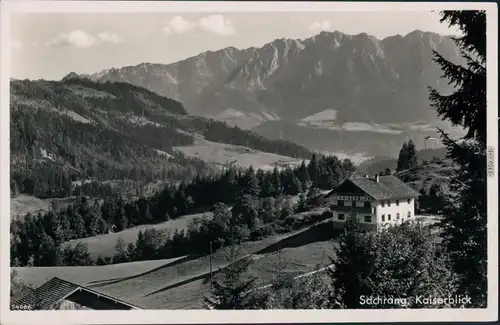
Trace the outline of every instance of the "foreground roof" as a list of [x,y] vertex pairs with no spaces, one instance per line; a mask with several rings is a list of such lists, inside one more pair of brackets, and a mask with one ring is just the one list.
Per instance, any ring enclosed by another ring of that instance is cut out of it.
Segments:
[[33,309],[42,310],[52,309],[56,304],[62,300],[67,298],[80,289],[96,295],[96,298],[103,297],[110,299],[122,305],[128,306],[133,309],[141,309],[136,306],[118,299],[77,284],[55,277],[35,289],[27,288],[10,298],[10,303],[11,309],[15,309],[18,306],[29,306]]
[[341,183],[337,188],[331,191],[328,195],[329,196],[336,193],[347,183],[351,183],[368,195],[377,200],[384,200],[400,198],[409,198],[418,197],[419,193],[403,182],[398,178],[392,175],[386,175],[382,176],[378,176],[378,182],[375,177],[360,177],[350,178]]

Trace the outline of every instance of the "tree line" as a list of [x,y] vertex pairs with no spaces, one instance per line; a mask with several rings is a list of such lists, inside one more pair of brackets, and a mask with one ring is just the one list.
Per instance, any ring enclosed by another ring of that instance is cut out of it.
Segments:
[[[103,265],[149,260],[165,259],[189,255],[196,256],[202,256],[210,253],[209,248],[211,244],[214,251],[223,247],[248,241],[259,240],[280,233],[285,233],[306,227],[331,217],[329,212],[319,212],[301,217],[292,215],[295,210],[288,198],[258,198],[247,195],[240,198],[233,209],[222,203],[218,203],[213,207],[213,211],[201,218],[196,218],[188,224],[187,230],[158,230],[154,228],[148,228],[139,232],[135,242],[125,243],[121,237],[117,241],[113,256],[98,256],[94,259],[88,250],[88,246],[82,242],[78,242],[74,245],[67,244],[61,245],[49,235],[41,232],[41,244],[36,254],[26,260],[28,265],[43,266],[80,266]],[[22,247],[20,240],[13,252],[20,252],[29,251],[29,247]],[[27,257],[14,258],[13,266],[19,266],[25,261]],[[310,197],[306,202],[313,204],[314,199]]]
[[[230,224],[231,230],[246,225],[247,229],[242,229],[242,238],[256,238],[259,234],[278,230],[267,226],[275,217],[264,217],[272,210],[274,204],[266,203],[269,209],[257,209],[259,200],[272,197],[280,197],[301,194],[298,209],[302,211],[308,209],[308,204],[319,204],[315,199],[319,196],[319,189],[329,189],[335,186],[354,171],[354,165],[348,160],[340,160],[335,157],[322,157],[318,159],[314,156],[307,166],[304,160],[301,165],[294,168],[288,168],[280,171],[276,168],[272,171],[255,170],[251,167],[245,170],[239,170],[233,167],[216,176],[195,177],[192,182],[181,182],[178,186],[168,185],[161,191],[149,198],[141,198],[128,202],[120,195],[113,195],[94,200],[82,196],[73,204],[64,209],[53,208],[45,214],[40,213],[36,216],[28,215],[23,218],[17,218],[11,222],[11,254],[13,263],[20,266],[29,265],[40,265],[41,261],[33,260],[34,256],[42,257],[45,251],[50,251],[47,246],[56,247],[69,240],[89,237],[114,231],[119,231],[139,225],[163,222],[183,215],[206,211],[219,204],[233,207],[232,214],[241,213]],[[215,226],[211,224],[200,228],[197,238],[223,226]],[[224,229],[230,226],[225,224]],[[225,232],[222,237],[228,236]]]

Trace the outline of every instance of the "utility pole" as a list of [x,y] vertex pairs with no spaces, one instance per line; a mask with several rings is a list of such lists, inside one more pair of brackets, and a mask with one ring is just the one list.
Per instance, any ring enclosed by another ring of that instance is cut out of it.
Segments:
[[426,160],[427,144],[426,146],[427,142],[427,139],[430,137],[428,136],[424,138],[424,160]]
[[212,289],[212,241],[210,241],[209,246],[209,260],[210,276],[210,289]]

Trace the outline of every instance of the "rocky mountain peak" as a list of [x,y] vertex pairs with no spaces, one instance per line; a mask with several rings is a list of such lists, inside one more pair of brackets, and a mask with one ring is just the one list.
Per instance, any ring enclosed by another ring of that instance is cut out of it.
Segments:
[[182,102],[191,114],[216,116],[229,109],[239,112],[244,115],[265,114],[288,120],[300,119],[327,109],[338,110],[338,116],[348,119],[355,119],[408,121],[418,117],[426,118],[430,113],[427,95],[427,86],[442,87],[439,80],[440,70],[432,60],[432,50],[436,50],[452,60],[458,57],[455,44],[450,38],[433,33],[417,30],[403,36],[399,35],[378,39],[366,33],[350,35],[337,31],[323,31],[304,40],[283,38],[276,39],[261,46],[244,49],[228,47],[215,51],[208,51],[172,64],[141,65],[103,72],[93,75],[96,79],[124,81],[146,88]]

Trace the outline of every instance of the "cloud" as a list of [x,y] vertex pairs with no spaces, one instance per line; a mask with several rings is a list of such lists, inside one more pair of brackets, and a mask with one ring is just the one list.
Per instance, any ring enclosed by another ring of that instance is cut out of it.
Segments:
[[161,30],[164,32],[168,34],[175,33],[181,34],[189,31],[195,28],[196,28],[196,24],[185,19],[181,16],[177,16],[173,18],[168,22],[168,24]]
[[22,43],[20,41],[12,39],[10,43],[11,45],[11,49],[12,49],[16,50],[21,48],[22,47]]
[[212,15],[200,18],[198,21],[190,21],[186,19],[181,16],[177,16],[171,19],[162,29],[163,32],[167,34],[173,34],[171,33],[181,34],[197,29],[203,30],[209,32],[221,35],[231,35],[235,34],[235,29],[231,22],[222,15],[218,14],[219,15]]
[[328,21],[324,20],[322,21],[316,21],[308,25],[308,27],[311,31],[318,32],[328,30],[332,29],[331,28],[331,23]]
[[105,31],[103,32],[98,34],[98,38],[101,42],[108,43],[112,43],[117,44],[121,42],[121,40],[117,34],[111,33],[109,31]]
[[199,20],[199,25],[201,29],[215,33],[221,35],[232,35],[235,33],[235,29],[231,22],[224,18],[224,16],[219,14],[220,15],[212,15],[204,17]]
[[48,42],[45,43],[45,46],[49,47],[54,46],[66,46],[80,48],[87,48],[98,45],[104,43],[111,43],[116,44],[121,42],[119,35],[111,33],[107,31],[102,32],[95,36],[91,34],[86,33],[81,30],[74,30],[69,33],[63,33]]

